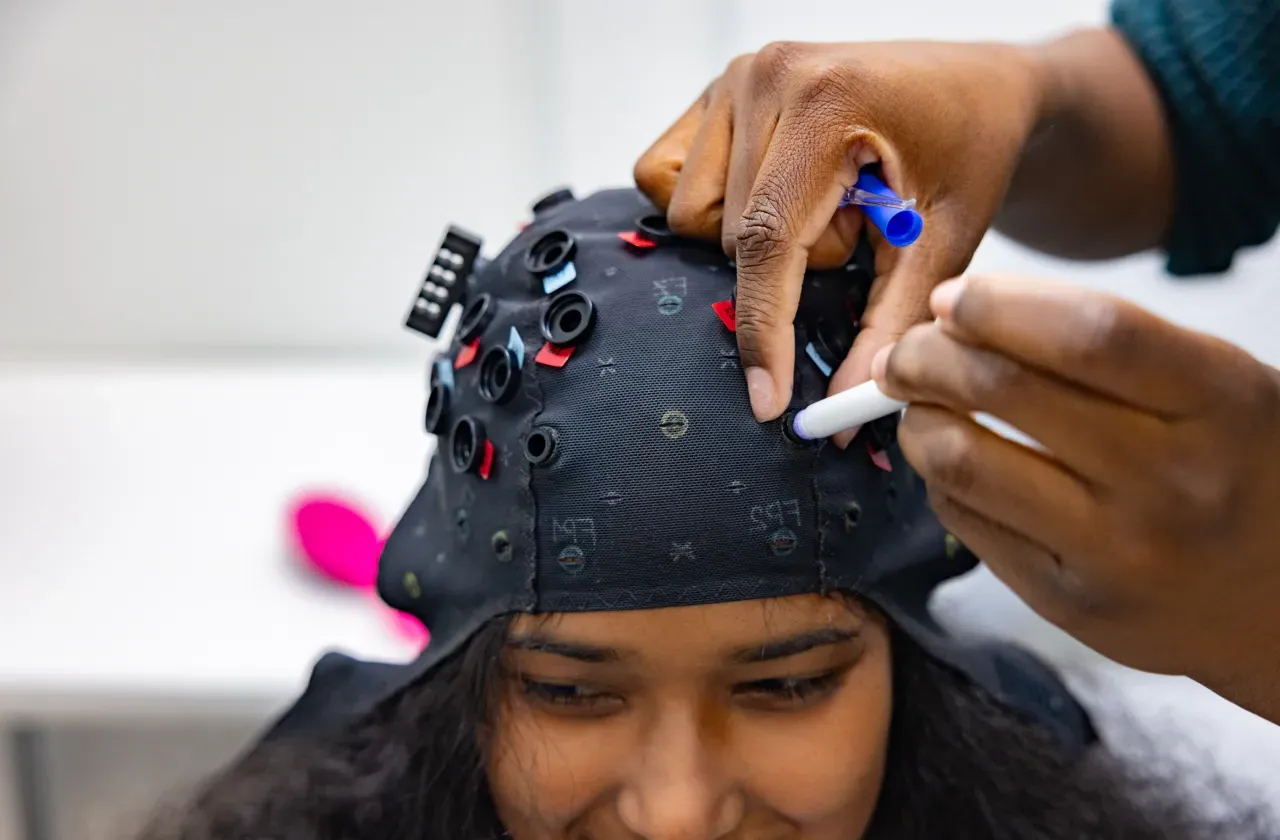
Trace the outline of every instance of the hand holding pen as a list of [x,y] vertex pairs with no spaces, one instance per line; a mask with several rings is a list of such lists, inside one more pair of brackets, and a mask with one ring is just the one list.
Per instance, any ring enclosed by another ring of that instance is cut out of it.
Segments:
[[[830,268],[847,262],[870,217],[877,275],[853,350],[831,377],[831,395],[868,381],[872,356],[916,324],[929,321],[928,294],[936,284],[963,271],[1003,200],[1023,145],[1037,124],[1039,105],[1035,64],[1021,47],[922,43],[869,43],[865,44],[777,44],[736,60],[642,157],[634,169],[638,185],[667,215],[671,228],[680,235],[718,240],[737,263],[736,336],[755,414],[760,421],[778,418],[790,401],[795,350],[792,329],[805,267]],[[871,164],[878,164],[881,185],[914,206],[880,207],[863,178]],[[883,212],[923,221],[923,229],[900,231],[875,219]],[[849,187],[862,188],[862,196],[847,195]],[[844,444],[853,434],[845,432],[834,439]]]

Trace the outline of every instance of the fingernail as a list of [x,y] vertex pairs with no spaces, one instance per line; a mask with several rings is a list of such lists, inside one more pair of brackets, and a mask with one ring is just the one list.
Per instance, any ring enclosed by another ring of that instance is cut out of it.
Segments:
[[771,416],[771,410],[775,400],[775,388],[773,380],[768,371],[759,367],[750,367],[745,371],[752,410],[757,419],[763,422]]
[[873,357],[870,367],[870,374],[872,379],[876,381],[882,381],[887,365],[887,360],[892,350],[894,345],[891,344],[880,349]]
[[933,289],[930,299],[931,308],[937,318],[950,319],[957,301],[964,289],[964,278],[956,278],[945,281]]

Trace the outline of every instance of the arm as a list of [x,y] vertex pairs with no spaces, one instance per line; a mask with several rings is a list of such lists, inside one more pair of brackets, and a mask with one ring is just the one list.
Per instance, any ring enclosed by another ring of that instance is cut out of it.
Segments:
[[1173,170],[1171,144],[1156,89],[1127,43],[1115,31],[1099,29],[1079,32],[1034,49],[1041,76],[1042,101],[1037,129],[1027,144],[995,224],[998,230],[1023,244],[1054,255],[1079,259],[1107,259],[1155,247],[1160,241],[1173,209]]
[[1280,38],[1280,8],[1268,0],[1114,0],[1114,29],[1079,32],[1033,50],[1041,69],[1043,94],[1038,130],[1026,148],[1005,204],[996,220],[997,227],[1016,240],[1056,255],[1085,259],[1116,257],[1158,246],[1168,251],[1170,273],[1181,275],[1225,271],[1237,249],[1268,241],[1280,222]]

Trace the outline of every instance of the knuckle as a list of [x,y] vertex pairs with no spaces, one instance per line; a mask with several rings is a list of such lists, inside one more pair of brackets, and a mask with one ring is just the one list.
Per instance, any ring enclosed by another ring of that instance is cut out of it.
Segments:
[[1152,512],[1158,521],[1178,523],[1179,530],[1196,535],[1198,540],[1212,539],[1231,528],[1237,512],[1242,510],[1242,489],[1227,461],[1228,456],[1218,453],[1215,446],[1202,445],[1196,453],[1186,452],[1168,462],[1160,485],[1164,491],[1164,510]]
[[986,351],[965,350],[961,371],[963,398],[969,405],[987,405],[1010,394],[1023,393],[1026,373],[1021,365],[1008,357]]
[[744,264],[749,266],[774,262],[788,251],[790,237],[789,228],[770,189],[757,190],[744,212],[737,228],[735,245],[740,271]]
[[818,107],[847,99],[847,89],[850,77],[849,71],[840,65],[831,63],[824,63],[807,70],[797,89],[797,99],[803,106]]
[[1079,314],[1079,328],[1076,339],[1070,346],[1070,363],[1090,366],[1105,363],[1132,350],[1142,339],[1134,308],[1125,302],[1107,297],[1097,297],[1083,304]]
[[803,50],[803,45],[797,42],[787,41],[775,41],[764,46],[756,55],[751,67],[753,82],[771,82],[786,74],[796,65]]
[[667,208],[667,218],[668,226],[674,234],[685,237],[693,235],[699,225],[698,215],[693,207],[686,201],[682,201],[677,194]]
[[1170,567],[1167,540],[1153,540],[1149,531],[1144,528],[1131,526],[1112,536],[1119,560],[1111,569],[1111,590],[1116,591],[1134,589],[1151,591],[1151,587],[1165,585],[1163,580]]
[[910,391],[921,384],[929,369],[926,359],[927,355],[923,328],[917,327],[909,330],[896,342],[886,361],[885,372],[886,379],[891,388],[901,392]]
[[926,490],[926,496],[929,506],[941,524],[952,532],[960,530],[965,523],[963,519],[959,517],[959,508],[948,494],[933,486],[928,486]]
[[677,192],[667,209],[667,221],[672,232],[679,236],[694,238],[704,235],[708,226],[708,213],[705,207],[685,199]]
[[671,178],[670,168],[667,164],[667,157],[655,146],[644,153],[637,161],[633,170],[633,178],[639,190],[652,200],[659,201],[665,197],[667,193],[665,186]]
[[1274,429],[1280,425],[1280,385],[1275,370],[1260,363],[1255,359],[1237,348],[1232,347],[1228,350],[1237,356],[1231,370],[1218,380],[1227,390],[1225,401],[1228,415],[1247,427],[1241,431],[1253,432]]
[[741,54],[732,59],[727,66],[722,78],[724,80],[735,78],[748,72],[756,61],[758,54],[753,52]]
[[1039,581],[1040,595],[1036,602],[1036,610],[1044,619],[1068,633],[1080,637],[1087,637],[1090,628],[1105,620],[1108,612],[1103,601],[1098,598],[1095,590],[1085,584],[1077,573],[1056,556],[1049,555],[1036,560],[1047,566]]
[[1108,593],[1097,581],[1083,577],[1077,569],[1057,555],[1049,554],[1045,561],[1050,564],[1053,588],[1057,595],[1054,600],[1059,610],[1059,621],[1055,622],[1066,629],[1073,625],[1097,622],[1109,618],[1113,613],[1112,593]]
[[921,447],[922,473],[926,481],[931,481],[960,494],[969,493],[974,487],[978,478],[976,445],[972,435],[962,426],[949,424],[934,429],[926,435]]

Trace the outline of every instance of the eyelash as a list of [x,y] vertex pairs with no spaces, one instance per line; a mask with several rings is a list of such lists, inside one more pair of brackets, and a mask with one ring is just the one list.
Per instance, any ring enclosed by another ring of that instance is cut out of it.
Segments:
[[743,693],[756,693],[767,696],[771,700],[778,700],[795,705],[803,705],[830,694],[839,684],[844,675],[843,671],[835,670],[819,675],[800,678],[781,678],[762,680],[746,684],[738,689]]
[[[828,695],[837,687],[844,675],[844,670],[834,670],[829,672],[811,677],[766,679],[743,684],[735,688],[735,694],[752,696],[771,702],[780,702],[792,706],[802,706]],[[620,698],[606,692],[593,692],[579,685],[543,682],[521,677],[525,693],[548,705],[577,709],[589,709]]]
[[552,683],[536,681],[522,677],[525,693],[535,697],[540,700],[555,705],[581,705],[608,695],[589,693],[579,685]]

